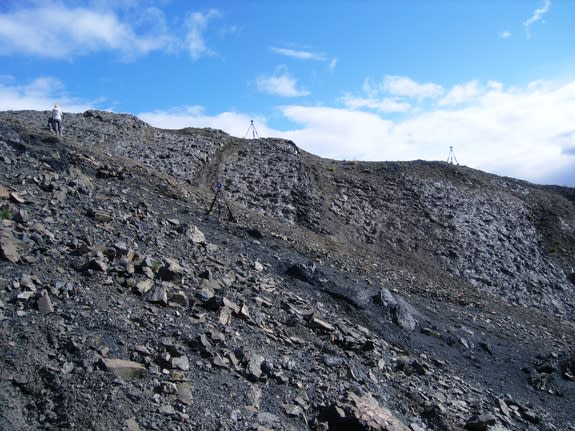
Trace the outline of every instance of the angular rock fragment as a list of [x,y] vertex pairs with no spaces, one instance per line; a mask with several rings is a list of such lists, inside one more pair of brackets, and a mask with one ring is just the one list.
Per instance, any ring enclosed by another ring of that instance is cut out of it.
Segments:
[[190,384],[186,382],[180,382],[176,384],[176,388],[178,399],[180,402],[186,405],[190,405],[192,402],[193,397],[192,392],[192,388]]
[[20,204],[25,204],[26,202],[26,200],[25,200],[19,196],[14,192],[10,192],[9,195],[10,200],[15,203]]
[[232,311],[231,309],[225,306],[221,308],[219,316],[219,322],[223,325],[227,325],[231,321]]
[[187,356],[179,356],[181,357],[176,357],[171,359],[171,362],[172,368],[176,368],[182,370],[182,371],[186,371],[190,369],[189,361]]
[[90,260],[84,265],[83,269],[86,270],[91,270],[99,272],[107,272],[108,270],[108,266],[104,260],[100,258],[95,258]]
[[231,310],[233,313],[238,314],[240,313],[241,308],[239,305],[225,297],[224,297],[222,301],[223,301],[223,305]]
[[142,295],[150,291],[153,285],[153,281],[149,279],[144,279],[146,280],[141,281],[136,284],[136,291]]
[[409,428],[388,409],[380,404],[371,394],[367,394],[360,396],[350,392],[349,397],[352,403],[352,412],[357,421],[364,426],[366,430],[373,431],[409,431]]
[[0,186],[0,199],[5,199],[9,198],[9,193],[8,189],[1,185]]
[[374,298],[375,302],[383,306],[386,311],[390,316],[392,321],[400,327],[409,332],[411,332],[416,329],[417,322],[414,316],[416,312],[413,307],[400,297],[394,296],[387,288],[382,287],[379,295]]
[[216,355],[213,360],[213,364],[220,368],[224,368],[225,369],[229,368],[229,366],[225,359],[220,357],[219,355]]
[[113,358],[102,358],[101,361],[105,369],[113,373],[119,377],[126,379],[131,379],[141,377],[145,375],[147,371],[144,365],[133,361]]
[[206,239],[204,234],[195,226],[190,226],[186,232],[186,235],[189,240],[194,244],[204,244],[206,243]]
[[262,365],[265,359],[262,355],[250,353],[247,358],[248,359],[246,367],[246,374],[249,379],[253,381],[259,380],[262,375]]
[[166,259],[166,263],[159,268],[158,275],[162,280],[167,281],[181,281],[182,275],[183,277],[184,270],[180,264],[176,261],[172,259]]
[[37,302],[38,309],[41,314],[46,315],[54,312],[54,309],[47,291],[43,291]]
[[156,286],[153,291],[149,299],[150,302],[165,305],[169,304],[168,303],[168,298],[167,289],[166,287],[162,285],[163,286]]
[[475,415],[466,422],[465,429],[471,431],[487,431],[491,427],[497,423],[496,417],[489,413],[482,413],[484,414]]
[[209,286],[204,286],[202,289],[197,292],[195,296],[202,302],[205,303],[209,302],[212,298],[214,298],[215,293],[214,292]]
[[17,263],[21,257],[20,251],[23,245],[24,244],[20,241],[13,238],[0,237],[0,256],[5,259],[13,263]]
[[324,320],[314,315],[312,315],[309,320],[312,327],[314,327],[327,332],[333,332],[336,328],[331,324]]
[[187,307],[189,302],[188,299],[187,295],[182,291],[181,290],[177,290],[177,291],[170,293],[168,297],[168,301],[169,305],[174,306],[176,306]]
[[127,420],[126,421],[126,425],[128,429],[128,431],[141,431],[141,429],[138,423],[135,418],[131,418]]

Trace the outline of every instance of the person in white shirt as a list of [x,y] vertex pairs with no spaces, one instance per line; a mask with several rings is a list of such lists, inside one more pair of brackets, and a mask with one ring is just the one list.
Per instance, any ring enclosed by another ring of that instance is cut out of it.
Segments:
[[58,104],[55,104],[52,110],[52,123],[54,130],[58,136],[62,136],[62,122],[63,116],[62,112],[59,107]]

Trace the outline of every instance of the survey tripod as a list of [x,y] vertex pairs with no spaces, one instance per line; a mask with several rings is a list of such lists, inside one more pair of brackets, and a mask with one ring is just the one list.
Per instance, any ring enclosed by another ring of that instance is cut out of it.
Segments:
[[460,165],[459,164],[455,156],[455,154],[451,145],[450,147],[449,155],[447,161],[447,162],[452,164],[454,163],[458,165]]
[[218,218],[220,218],[222,209],[224,206],[228,213],[228,220],[234,222],[236,221],[235,217],[234,217],[229,205],[226,200],[224,194],[223,189],[223,185],[219,182],[214,184],[213,188],[215,192],[215,194],[211,204],[206,214],[209,215],[217,205],[217,212]]
[[250,125],[244,137],[245,138],[249,136],[251,131],[252,139],[260,138],[259,137],[259,135],[255,127],[253,120],[251,120],[250,123]]

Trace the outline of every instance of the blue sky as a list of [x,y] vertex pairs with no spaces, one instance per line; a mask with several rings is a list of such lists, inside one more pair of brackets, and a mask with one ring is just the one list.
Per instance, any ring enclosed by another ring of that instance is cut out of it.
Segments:
[[490,172],[535,182],[575,186],[575,0],[289,0],[242,0],[214,1],[140,0],[49,1],[3,0],[0,5],[0,110],[21,109],[46,110],[58,102],[65,112],[80,112],[93,108],[133,114],[154,126],[166,128],[213,127],[244,138],[252,119],[261,137],[279,137],[293,140],[299,147],[323,157],[347,160],[447,160],[451,145],[460,164]]

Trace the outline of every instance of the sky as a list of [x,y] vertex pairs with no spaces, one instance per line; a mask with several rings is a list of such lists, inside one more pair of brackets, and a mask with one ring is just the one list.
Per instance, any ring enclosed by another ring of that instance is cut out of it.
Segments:
[[1,0],[0,5],[0,110],[48,110],[57,102],[65,113],[97,109],[135,115],[153,126],[163,128],[212,127],[238,137],[274,137],[292,140],[299,147],[318,156],[340,160],[386,161],[412,160],[447,161],[451,149],[460,165],[536,183],[575,186],[575,0],[293,0],[95,0],[91,1],[41,0]]

